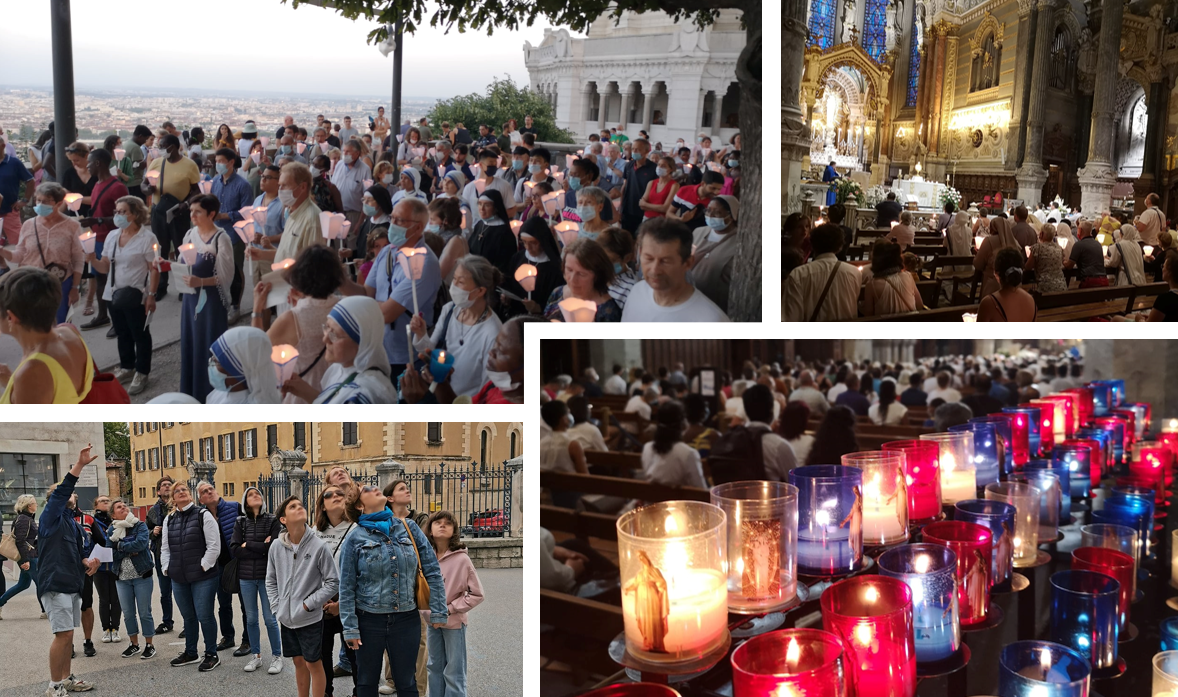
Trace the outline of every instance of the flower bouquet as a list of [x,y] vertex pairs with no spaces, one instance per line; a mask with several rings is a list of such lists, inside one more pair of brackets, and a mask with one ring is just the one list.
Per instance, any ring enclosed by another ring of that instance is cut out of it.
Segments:
[[940,206],[943,208],[946,203],[951,202],[954,204],[955,209],[960,207],[961,197],[960,192],[953,187],[949,186],[945,186],[940,192],[938,198]]
[[836,203],[845,204],[849,201],[853,201],[856,206],[861,207],[865,205],[866,200],[864,192],[860,184],[855,180],[848,178],[840,178],[834,182],[836,186]]
[[865,193],[865,197],[867,206],[872,207],[886,199],[887,191],[886,187],[878,184],[867,189]]

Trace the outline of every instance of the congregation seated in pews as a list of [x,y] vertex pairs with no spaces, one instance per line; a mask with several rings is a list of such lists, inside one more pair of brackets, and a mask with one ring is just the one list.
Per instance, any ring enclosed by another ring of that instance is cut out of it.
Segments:
[[830,205],[816,222],[802,213],[792,213],[785,221],[782,239],[782,321],[1178,321],[1178,266],[1178,233],[1167,229],[1165,217],[1156,207],[1157,198],[1151,193],[1145,211],[1137,217],[1105,211],[1089,218],[1067,209],[985,208],[958,211],[950,201],[933,219],[915,217],[911,211],[892,211],[872,228],[842,225],[847,212],[842,204]]

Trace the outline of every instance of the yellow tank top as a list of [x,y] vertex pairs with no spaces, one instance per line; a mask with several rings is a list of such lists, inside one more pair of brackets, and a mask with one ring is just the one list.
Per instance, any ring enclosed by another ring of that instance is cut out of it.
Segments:
[[[47,354],[37,352],[24,358],[17,370],[27,362],[33,360],[42,361],[48,368],[53,378],[54,388],[53,404],[79,404],[90,391],[94,374],[94,362],[86,346],[86,368],[83,387],[80,394],[74,391],[72,379],[66,371],[57,360]],[[10,380],[0,400],[0,404],[12,404],[11,395],[13,388],[14,380]]]

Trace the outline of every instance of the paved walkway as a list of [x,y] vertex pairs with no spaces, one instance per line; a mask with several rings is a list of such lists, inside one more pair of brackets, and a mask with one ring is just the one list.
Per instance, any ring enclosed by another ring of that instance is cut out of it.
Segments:
[[[82,630],[76,630],[75,639],[78,655],[71,665],[76,676],[96,683],[93,694],[123,697],[161,697],[169,694],[190,697],[248,696],[253,697],[291,697],[297,693],[293,665],[288,659],[282,673],[272,676],[263,670],[250,674],[241,670],[249,658],[233,658],[230,651],[220,653],[222,664],[209,674],[198,673],[196,664],[174,669],[167,663],[181,651],[184,643],[175,633],[159,636],[156,643],[159,654],[149,661],[118,656],[128,646],[125,632],[120,644],[102,644],[100,627],[95,628],[97,656],[90,658],[82,656]],[[480,569],[479,574],[487,600],[470,614],[468,633],[468,691],[471,696],[522,695],[522,569]],[[48,685],[48,648],[52,638],[47,621],[39,619],[40,610],[31,588],[15,597],[3,610],[3,619],[0,623],[0,697],[40,697]],[[157,593],[153,610],[157,624],[161,615]],[[261,640],[266,643],[264,626]]]

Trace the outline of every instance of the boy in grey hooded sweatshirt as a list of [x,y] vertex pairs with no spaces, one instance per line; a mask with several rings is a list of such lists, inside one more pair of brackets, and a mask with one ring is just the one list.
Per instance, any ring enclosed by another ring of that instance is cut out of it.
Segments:
[[294,660],[299,697],[324,695],[325,675],[320,664],[323,623],[323,605],[331,601],[338,591],[338,570],[330,548],[307,527],[307,512],[300,500],[292,495],[278,507],[277,516],[286,529],[270,548],[266,579],[267,594],[273,611],[280,624],[283,655]]

